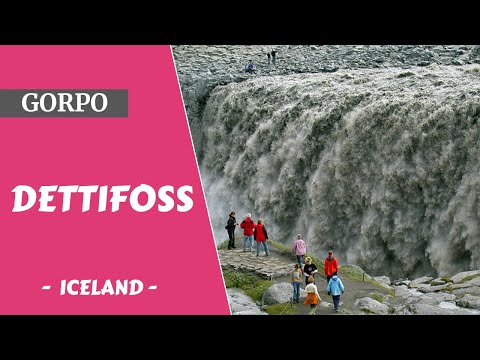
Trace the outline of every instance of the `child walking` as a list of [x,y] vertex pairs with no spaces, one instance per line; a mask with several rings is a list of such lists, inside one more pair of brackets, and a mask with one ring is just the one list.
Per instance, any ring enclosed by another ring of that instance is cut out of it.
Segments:
[[302,272],[299,265],[295,263],[294,269],[292,272],[292,276],[293,296],[293,302],[295,303],[299,303],[300,291],[300,285],[302,281]]
[[318,304],[321,299],[319,295],[317,287],[314,283],[314,279],[311,275],[308,280],[309,284],[307,285],[305,289],[307,293],[307,297],[304,303],[305,304],[310,304],[311,310],[310,308],[309,315],[315,315],[315,312]]
[[332,296],[335,312],[338,312],[339,310],[340,299],[340,295],[344,293],[344,286],[342,282],[338,276],[337,277],[337,272],[334,272],[332,277],[328,283],[327,288],[327,293]]

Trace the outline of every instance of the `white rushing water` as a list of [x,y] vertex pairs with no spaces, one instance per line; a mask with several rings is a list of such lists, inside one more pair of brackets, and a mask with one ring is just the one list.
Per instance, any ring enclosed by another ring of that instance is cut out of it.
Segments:
[[263,77],[217,87],[211,92],[201,118],[201,142],[195,144],[196,151],[201,153],[200,168],[216,240],[220,242],[228,238],[224,227],[230,211],[236,211],[240,223],[245,212],[251,212],[254,219],[263,218],[272,239],[289,244],[297,233],[304,234],[309,250],[321,255],[332,248],[342,261],[359,265],[371,274],[386,274],[395,278],[433,273],[446,274],[480,267],[480,211],[478,205],[480,197],[480,66],[474,65],[452,67],[433,65],[427,67],[407,69],[343,70],[331,73]]

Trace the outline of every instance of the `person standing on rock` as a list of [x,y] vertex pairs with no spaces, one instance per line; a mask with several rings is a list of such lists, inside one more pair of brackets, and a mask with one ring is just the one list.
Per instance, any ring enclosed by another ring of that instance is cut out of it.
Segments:
[[295,303],[299,303],[300,293],[300,285],[302,281],[302,272],[299,265],[295,263],[294,268],[292,272],[292,276],[293,296],[293,302]]
[[337,258],[333,255],[333,251],[331,250],[330,250],[326,259],[325,258],[324,267],[324,272],[327,279],[327,284],[331,278],[332,278],[333,274],[338,272],[338,263]]
[[309,312],[309,315],[315,315],[315,312],[318,304],[321,300],[317,287],[314,283],[314,279],[312,276],[308,278],[308,284],[305,289],[307,293],[307,297],[305,301],[304,300],[304,304],[308,305],[309,304],[311,308]]
[[256,255],[258,258],[260,251],[260,243],[262,243],[264,248],[265,256],[269,256],[269,252],[267,240],[268,240],[268,235],[267,230],[264,225],[262,219],[258,219],[257,224],[255,227],[254,232],[254,239],[256,242]]
[[229,219],[227,221],[226,229],[228,233],[229,239],[228,246],[228,250],[235,249],[235,229],[238,224],[236,220],[236,216],[235,212],[232,211],[229,215]]
[[306,252],[306,244],[304,240],[302,239],[302,235],[298,234],[296,239],[293,244],[291,249],[292,253],[296,256],[299,266],[302,267],[302,264],[303,258]]
[[243,248],[243,252],[246,252],[246,246],[248,240],[250,243],[250,252],[253,252],[254,234],[255,224],[253,220],[251,218],[251,214],[247,213],[245,219],[241,222],[240,226],[244,231]]
[[304,264],[303,272],[306,278],[306,285],[308,285],[310,277],[311,278],[313,278],[315,282],[315,275],[318,271],[318,270],[317,266],[313,263],[311,257],[306,257],[305,260],[305,266]]
[[340,278],[339,279],[336,272],[334,272],[327,286],[327,291],[328,295],[331,295],[332,297],[333,302],[335,311],[338,312],[339,311],[340,297],[344,292],[344,286]]
[[274,49],[272,49],[271,54],[272,60],[272,64],[275,65],[276,59],[276,50]]
[[271,56],[270,52],[267,51],[268,65],[272,64],[271,63]]

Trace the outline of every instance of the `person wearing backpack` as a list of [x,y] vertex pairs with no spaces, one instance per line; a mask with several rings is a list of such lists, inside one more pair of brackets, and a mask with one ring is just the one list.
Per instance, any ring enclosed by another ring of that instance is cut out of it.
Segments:
[[328,295],[331,295],[332,297],[333,302],[335,311],[338,312],[339,311],[340,297],[344,292],[344,286],[340,278],[338,278],[337,273],[338,272],[334,272],[327,286],[327,291]]
[[264,248],[265,256],[269,256],[269,252],[267,240],[268,240],[268,234],[262,219],[258,219],[257,224],[255,227],[254,232],[254,239],[256,242],[256,255],[258,258],[260,251],[260,243],[262,243]]
[[235,249],[235,231],[236,225],[238,225],[237,220],[236,222],[235,212],[232,211],[229,215],[229,219],[227,221],[227,226],[226,224],[225,228],[227,231],[229,238],[228,246],[228,250]]

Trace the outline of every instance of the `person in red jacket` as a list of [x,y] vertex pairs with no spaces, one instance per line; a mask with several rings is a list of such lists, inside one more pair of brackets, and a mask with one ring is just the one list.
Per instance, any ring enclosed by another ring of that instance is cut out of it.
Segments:
[[331,278],[332,278],[333,274],[338,272],[338,262],[336,258],[333,254],[333,250],[330,250],[326,259],[325,260],[324,265],[324,269],[325,275],[327,279],[327,285]]
[[260,251],[260,245],[262,242],[265,253],[265,256],[269,256],[269,252],[267,240],[268,240],[268,235],[267,230],[264,225],[262,219],[258,219],[257,224],[255,227],[254,234],[254,239],[256,242],[257,247],[256,248],[256,255],[258,258]]
[[253,252],[254,234],[255,224],[253,220],[251,218],[251,214],[247,213],[245,219],[241,222],[240,226],[244,231],[243,248],[243,252],[246,252],[246,245],[248,239],[250,242],[250,252]]

